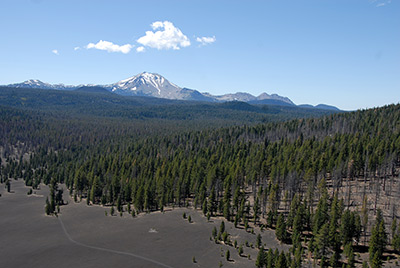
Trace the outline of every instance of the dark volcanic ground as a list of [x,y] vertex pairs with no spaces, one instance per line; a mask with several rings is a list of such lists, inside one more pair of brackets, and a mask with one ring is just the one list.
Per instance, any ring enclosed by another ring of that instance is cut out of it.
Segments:
[[[48,194],[48,188],[42,185],[40,190],[35,190],[36,194],[27,196],[29,188],[24,186],[23,181],[12,181],[11,187],[12,193],[7,193],[1,184],[0,191],[0,267],[143,267],[219,267],[220,262],[226,267],[253,267],[258,250],[244,246],[244,255],[251,255],[250,260],[246,257],[239,257],[235,248],[210,241],[211,232],[215,225],[218,230],[221,221],[215,219],[210,222],[199,212],[192,209],[181,208],[171,209],[163,213],[141,214],[137,217],[133,218],[125,212],[123,217],[117,216],[105,216],[105,210],[109,215],[110,207],[88,206],[84,203],[73,203],[66,194],[65,198],[70,204],[61,207],[61,213],[58,218],[54,216],[46,216],[44,212],[45,199]],[[232,224],[225,222],[232,241],[237,240],[239,245],[247,242],[255,244],[256,235],[248,233],[241,229],[234,228]],[[282,249],[272,231],[264,231],[262,235],[264,243],[269,247]],[[183,211],[192,216],[193,224],[182,218]],[[229,248],[231,256],[231,261],[227,262],[223,255]],[[192,261],[195,256],[196,264]]]

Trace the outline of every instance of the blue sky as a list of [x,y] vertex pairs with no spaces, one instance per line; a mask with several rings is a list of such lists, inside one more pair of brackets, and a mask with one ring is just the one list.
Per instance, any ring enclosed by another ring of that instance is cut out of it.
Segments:
[[144,71],[159,73],[177,85],[215,94],[247,92],[257,96],[263,92],[274,93],[288,97],[297,104],[307,103],[315,105],[321,103],[331,104],[346,110],[360,109],[400,102],[400,0],[298,0],[232,1],[216,0],[212,1],[178,0],[141,1],[61,0],[0,0],[0,33],[0,85],[36,79],[51,83],[78,84],[108,84],[130,77]]

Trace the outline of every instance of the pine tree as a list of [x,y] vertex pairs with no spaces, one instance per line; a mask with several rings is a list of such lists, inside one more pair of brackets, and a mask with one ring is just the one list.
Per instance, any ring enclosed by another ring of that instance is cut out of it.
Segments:
[[48,196],[46,199],[45,212],[48,216],[49,215],[53,213],[52,209],[51,208],[50,201],[49,203]]
[[216,211],[216,202],[215,191],[215,187],[213,186],[210,192],[210,194],[208,198],[207,211],[210,212],[211,216],[214,216],[214,214]]
[[117,210],[118,212],[122,212],[123,211],[121,198],[120,194],[117,199]]
[[226,178],[227,182],[224,190],[223,205],[224,205],[223,210],[223,214],[226,220],[230,221],[231,219],[231,199],[230,201],[231,195],[231,185],[230,181],[232,181],[228,178]]
[[302,266],[302,261],[303,249],[301,247],[297,247],[295,251],[293,262],[294,260],[294,263],[293,268],[301,268]]
[[228,241],[229,234],[225,231],[222,233],[222,239],[224,242],[225,243],[229,242]]
[[225,225],[224,221],[221,221],[220,228],[219,227],[219,232],[222,234],[225,230]]
[[345,245],[350,242],[352,241],[352,239],[354,232],[354,219],[352,216],[350,211],[349,210],[345,210],[345,212],[344,212],[341,220],[340,233],[342,237],[342,241],[343,245]]
[[243,252],[243,247],[241,244],[238,249],[238,252],[239,256],[243,256],[242,255],[244,251]]
[[336,247],[336,237],[338,226],[338,221],[340,217],[341,211],[341,207],[340,207],[337,194],[335,194],[331,206],[330,216],[329,223],[329,239],[331,248]]
[[264,258],[265,260],[264,253],[264,248],[262,247],[258,249],[260,250],[259,251],[257,256],[256,263],[255,262],[256,267],[261,268],[264,266]]
[[286,256],[285,255],[283,251],[282,251],[279,256],[277,260],[276,267],[277,268],[286,268],[288,267],[287,262]]
[[6,185],[5,186],[7,190],[8,194],[11,190],[11,185],[10,180],[7,179],[6,181]]
[[204,200],[203,204],[202,205],[202,209],[203,215],[205,215],[206,216],[208,212],[207,211],[207,200]]
[[269,268],[274,268],[275,264],[275,259],[274,254],[271,248],[268,251],[266,259],[266,267]]
[[334,251],[330,259],[330,262],[329,263],[331,267],[339,267],[339,263],[340,255],[337,251]]
[[226,252],[226,260],[229,261],[230,261],[230,253],[229,248]]
[[354,254],[353,245],[352,247],[351,242],[349,242],[345,245],[344,250],[344,254],[346,255],[347,259],[347,267],[350,268],[354,267]]
[[281,213],[278,218],[277,224],[276,227],[276,235],[278,239],[279,240],[283,242],[286,241],[287,237],[286,224],[283,213],[282,215]]
[[262,243],[262,238],[260,234],[258,234],[256,238],[256,247],[259,248],[261,247]]
[[268,227],[272,227],[274,223],[275,217],[274,217],[275,215],[273,211],[271,209],[267,214],[267,225]]
[[[382,212],[379,208],[377,211],[376,222],[373,227],[369,244],[369,256],[371,264],[374,263],[377,265],[377,259],[381,260],[387,241],[387,237],[385,229],[385,225],[383,217]],[[374,267],[378,267],[380,266],[376,266]]]
[[381,268],[382,266],[382,262],[381,257],[378,251],[375,251],[374,255],[373,253],[373,257],[372,260],[370,256],[370,260],[371,268]]
[[326,190],[324,190],[324,192],[321,197],[317,206],[317,208],[316,212],[314,216],[313,225],[313,233],[318,233],[318,229],[319,231],[323,225],[329,220],[328,211],[328,195],[326,192]]
[[110,210],[110,215],[113,216],[114,216],[114,212],[115,212],[114,206],[112,206]]
[[317,234],[315,240],[317,251],[317,256],[321,258],[325,256],[329,245],[329,236],[328,238],[329,230],[329,223],[325,223],[321,228]]

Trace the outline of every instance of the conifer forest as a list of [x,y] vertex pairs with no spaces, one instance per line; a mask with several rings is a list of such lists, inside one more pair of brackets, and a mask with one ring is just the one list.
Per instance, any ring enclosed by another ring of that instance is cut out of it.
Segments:
[[[257,238],[258,255],[254,257],[256,267],[382,267],[391,264],[399,267],[400,238],[400,104],[350,112],[313,112],[304,108],[291,109],[277,106],[254,106],[235,103],[220,105],[202,104],[160,103],[142,105],[114,103],[96,109],[96,103],[102,101],[101,97],[81,93],[80,102],[69,102],[67,93],[54,93],[56,100],[50,105],[39,104],[30,96],[30,102],[10,93],[0,107],[0,182],[5,191],[12,191],[12,181],[19,179],[34,192],[44,184],[51,188],[42,213],[55,216],[66,204],[62,195],[68,193],[74,202],[84,202],[89,206],[102,206],[112,208],[112,213],[149,214],[169,208],[185,207],[198,211],[208,219],[220,219],[250,233],[256,230],[273,230],[279,243],[288,245],[288,251],[273,250],[262,244],[261,238]],[[223,225],[214,230],[210,238],[217,243],[231,244],[231,248],[223,254],[228,262],[233,251],[240,251],[242,246],[230,241]]]

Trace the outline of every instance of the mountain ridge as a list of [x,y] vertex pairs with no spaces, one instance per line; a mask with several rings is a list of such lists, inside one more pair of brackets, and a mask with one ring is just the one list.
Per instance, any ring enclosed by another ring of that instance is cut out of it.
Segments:
[[[240,101],[252,104],[274,105],[297,106],[289,98],[275,94],[262,93],[258,96],[254,96],[250,93],[244,92],[229,93],[221,95],[213,95],[207,92],[202,92],[184,87],[180,87],[169,81],[164,77],[156,73],[143,72],[133,76],[119,81],[115,83],[103,85],[96,85],[90,84],[73,86],[75,85],[54,84],[46,83],[36,79],[32,79],[19,83],[10,84],[5,86],[19,88],[37,88],[44,89],[67,90],[75,90],[84,87],[101,87],[113,93],[124,96],[143,96],[161,98],[175,100],[186,100],[212,102],[221,102]],[[312,108],[319,109],[329,109],[340,110],[336,107],[324,104],[320,104]]]

